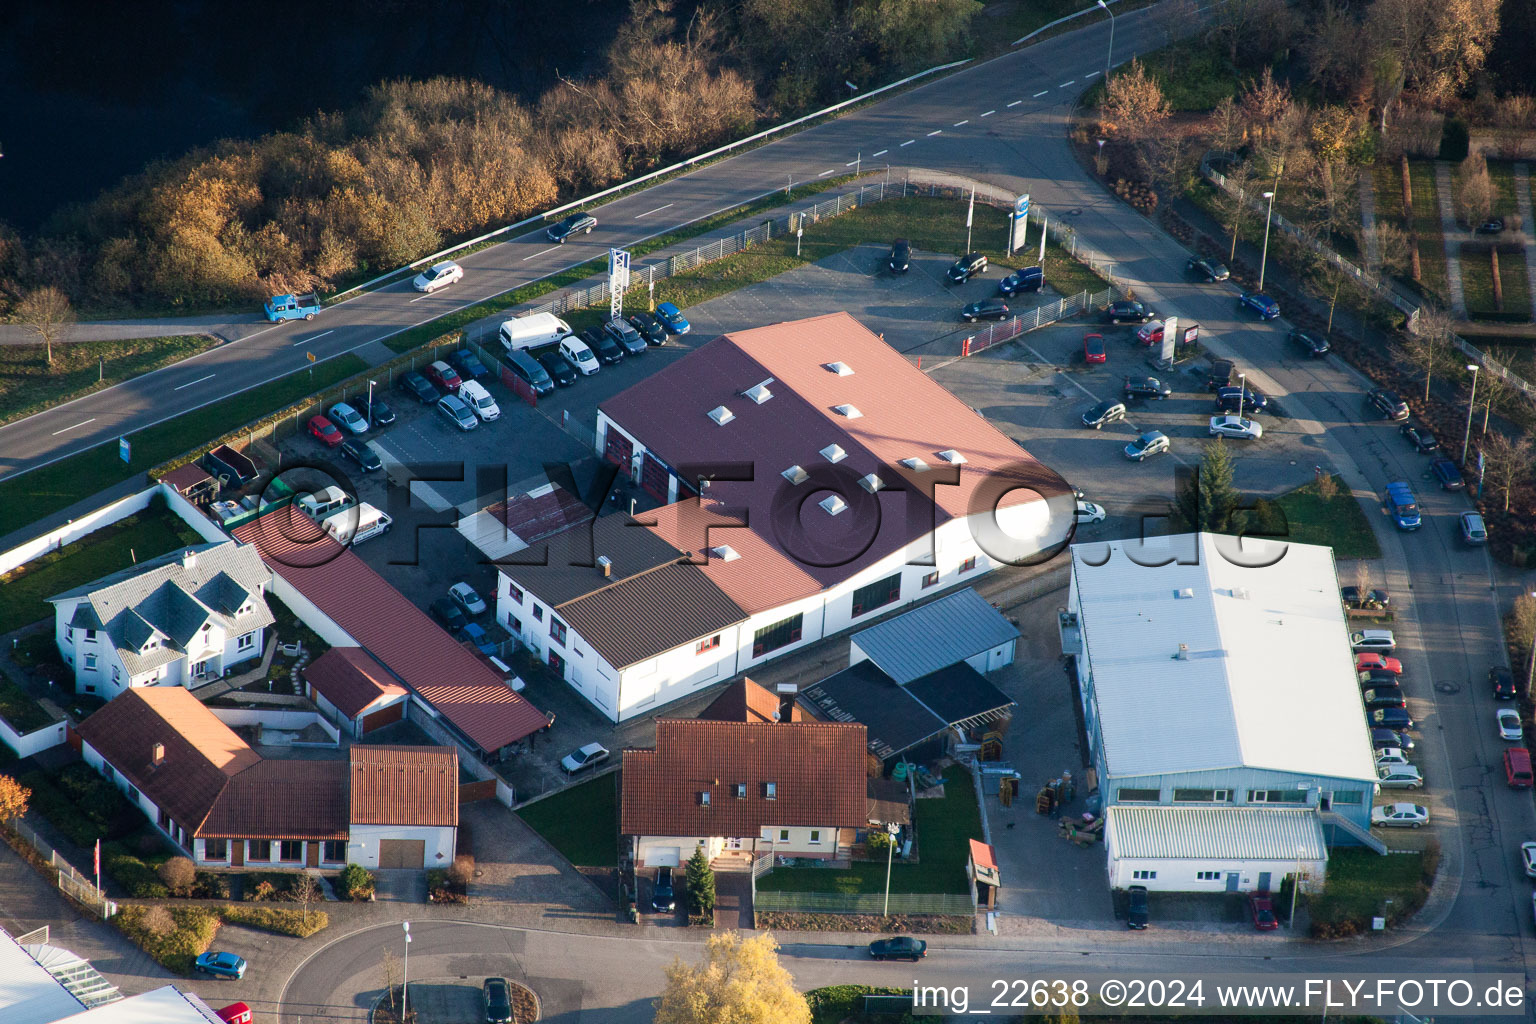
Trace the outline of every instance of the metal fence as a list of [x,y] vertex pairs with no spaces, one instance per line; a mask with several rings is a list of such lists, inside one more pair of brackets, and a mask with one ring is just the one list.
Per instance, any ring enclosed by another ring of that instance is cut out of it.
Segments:
[[1099,292],[1084,291],[1032,309],[1027,312],[990,326],[961,340],[960,356],[973,355],[993,345],[1006,341],[1033,330],[1107,304],[1115,293],[1115,289],[1106,289]]
[[[886,897],[882,894],[815,893],[768,891],[759,889],[754,896],[754,910],[760,912],[799,913],[820,913],[854,915],[880,915],[886,911]],[[971,916],[976,908],[968,895],[946,894],[890,893],[888,913],[901,915],[918,914],[955,916]]]
[[93,913],[105,920],[118,912],[118,905],[100,894],[93,881],[80,874],[75,868],[60,856],[50,844],[22,821],[14,819],[9,826],[47,862],[54,880],[60,890]]

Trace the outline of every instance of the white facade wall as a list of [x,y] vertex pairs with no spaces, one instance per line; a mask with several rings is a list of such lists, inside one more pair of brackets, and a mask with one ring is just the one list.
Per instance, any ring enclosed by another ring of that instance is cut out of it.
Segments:
[[[708,859],[712,860],[723,853],[739,851],[761,855],[769,854],[800,857],[834,858],[838,853],[840,830],[833,826],[818,827],[798,826],[790,827],[764,826],[759,835],[740,837],[641,836],[633,838],[637,867],[671,864],[674,850],[678,866],[686,864],[696,848],[702,846]],[[788,832],[788,838],[780,837]]]
[[0,554],[0,576],[23,564],[69,544],[99,529],[117,522],[145,509],[159,489],[158,485],[125,497],[79,517],[63,526],[25,542]]
[[[240,637],[249,634],[229,634],[219,625],[213,624],[188,651],[187,655],[138,676],[129,675],[113,642],[105,630],[96,630],[94,640],[86,640],[86,630],[70,628],[69,624],[77,607],[85,597],[55,605],[55,644],[64,660],[74,668],[76,693],[93,693],[109,700],[131,687],[151,685],[177,685],[188,687],[194,684],[214,680],[235,666],[261,657],[265,641],[265,627],[250,631],[251,643],[244,651],[239,648]],[[199,662],[207,662],[204,675],[195,681],[192,677],[192,666]],[[95,668],[90,669],[88,655],[96,655]]]
[[333,744],[339,743],[339,730],[334,724],[319,713],[314,711],[267,708],[232,708],[210,707],[210,711],[223,723],[232,728],[258,724],[267,729],[290,731],[299,731],[312,724],[317,725],[329,735]]
[[25,734],[16,732],[4,718],[0,718],[0,740],[20,757],[27,757],[47,749],[63,744],[66,739],[67,722],[60,721]]
[[373,825],[352,825],[348,845],[348,861],[373,869],[379,865],[380,840],[425,840],[423,869],[451,866],[455,852],[456,828],[452,827]]
[[[1165,858],[1121,859],[1110,849],[1107,863],[1110,885],[1117,890],[1140,884],[1150,891],[1225,893],[1233,883],[1228,878],[1236,876],[1235,891],[1252,892],[1267,888],[1271,892],[1277,892],[1283,880],[1297,871],[1297,860],[1258,860],[1206,858],[1178,859]],[[1315,891],[1323,884],[1327,860],[1302,860],[1299,865],[1305,877],[1304,890]]]

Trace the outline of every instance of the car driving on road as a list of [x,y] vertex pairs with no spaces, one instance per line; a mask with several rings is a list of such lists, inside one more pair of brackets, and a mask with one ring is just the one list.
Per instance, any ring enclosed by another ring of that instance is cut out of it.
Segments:
[[1192,276],[1210,283],[1215,283],[1228,280],[1230,276],[1228,268],[1219,261],[1212,257],[1191,258],[1186,265],[1186,272]]
[[453,261],[445,261],[429,267],[416,276],[412,283],[415,291],[429,293],[448,286],[462,280],[464,273],[461,267]]
[[569,236],[578,233],[590,233],[597,224],[596,218],[584,212],[573,212],[563,219],[547,228],[546,236],[552,241],[563,244]]
[[196,972],[227,978],[242,979],[246,971],[247,963],[243,958],[235,954],[227,952],[208,952],[200,955],[195,959],[193,967]]
[[891,938],[872,941],[868,947],[871,958],[877,960],[909,960],[915,962],[926,957],[927,941],[909,936],[898,936]]
[[1289,343],[1303,354],[1309,357],[1316,358],[1326,355],[1330,350],[1330,346],[1326,340],[1312,333],[1292,330],[1289,335]]
[[1130,460],[1139,462],[1155,455],[1169,451],[1171,446],[1169,438],[1164,434],[1158,431],[1150,431],[1142,434],[1124,448],[1124,454]]
[[982,319],[991,319],[1002,321],[1009,317],[1009,308],[1000,298],[991,297],[966,304],[962,309],[960,315],[961,319],[968,322],[975,322]]

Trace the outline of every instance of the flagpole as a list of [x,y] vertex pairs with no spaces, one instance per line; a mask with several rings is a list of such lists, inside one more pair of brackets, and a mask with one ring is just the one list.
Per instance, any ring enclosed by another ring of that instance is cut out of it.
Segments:
[[974,204],[976,191],[973,187],[967,214],[967,243],[966,250],[968,254],[971,250],[972,238],[972,229],[974,209]]

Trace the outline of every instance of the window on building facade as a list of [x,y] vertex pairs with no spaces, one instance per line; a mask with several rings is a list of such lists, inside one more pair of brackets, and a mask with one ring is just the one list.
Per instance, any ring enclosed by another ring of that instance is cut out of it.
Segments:
[[747,785],[744,783],[737,783],[734,787],[735,797],[738,799],[745,799],[747,796]]
[[1118,789],[1116,796],[1118,802],[1158,802],[1160,798],[1160,791],[1156,789]]
[[779,842],[788,842],[790,838],[790,829],[779,829]]
[[821,841],[821,831],[817,829],[812,829],[809,833],[809,844],[814,845],[819,845]]
[[549,629],[550,637],[554,642],[564,646],[566,642],[567,632],[567,627],[562,621],[552,615],[549,622]]
[[1307,799],[1307,790],[1288,789],[1290,790],[1250,790],[1248,796],[1248,802],[1253,803],[1305,803]]
[[206,839],[203,841],[204,847],[204,859],[222,861],[228,859],[228,841],[224,839]]
[[803,615],[798,614],[757,630],[754,635],[753,656],[757,657],[801,640],[802,633]]
[[976,556],[971,556],[960,563],[959,570],[960,573],[968,572],[976,568],[977,562]]
[[85,631],[85,640],[88,642],[92,642],[96,640],[96,630],[88,628]]
[[508,581],[508,597],[511,602],[518,605],[522,604],[524,597],[523,591],[516,584]]
[[1364,792],[1360,790],[1346,790],[1344,791],[1334,791],[1332,795],[1332,803],[1336,805],[1359,805],[1363,803]]
[[281,861],[301,861],[303,856],[303,842],[296,840],[284,840],[280,842],[279,856]]
[[1197,880],[1202,881],[1218,881],[1222,878],[1222,873],[1217,871],[1199,871],[1197,874]]
[[85,669],[94,671],[97,667],[98,655],[89,653],[85,655]]
[[343,862],[346,858],[347,840],[324,840],[321,859],[327,862]]
[[1138,880],[1155,880],[1158,872],[1149,870],[1133,870],[1133,879]]
[[121,679],[120,666],[114,666],[112,670],[113,683],[120,683]]
[[859,616],[896,602],[900,596],[901,572],[892,575],[868,584],[855,590],[852,597],[852,616]]
[[544,614],[543,608],[537,604],[532,605],[532,612],[534,620],[542,623]]
[[696,653],[701,654],[717,649],[720,644],[721,635],[717,634],[698,642]]
[[507,617],[507,626],[509,631],[515,636],[521,636],[521,620],[509,614]]
[[1231,802],[1231,791],[1227,789],[1182,789],[1176,788],[1173,792],[1173,801],[1178,802],[1213,802],[1220,803]]
[[765,799],[772,800],[776,800],[776,782],[769,782],[763,783],[763,793]]
[[161,828],[169,832],[172,828],[172,822],[168,813],[164,809],[160,809],[158,815],[158,823]]
[[271,840],[248,840],[248,846],[247,861],[266,862],[271,860]]
[[238,651],[247,651],[251,649],[255,646],[255,632],[250,632],[237,638],[236,646]]
[[565,663],[563,658],[556,652],[552,650],[547,653],[547,659],[549,666],[563,677]]
[[939,582],[940,574],[936,571],[926,574],[922,579],[922,586],[925,590],[935,585]]

